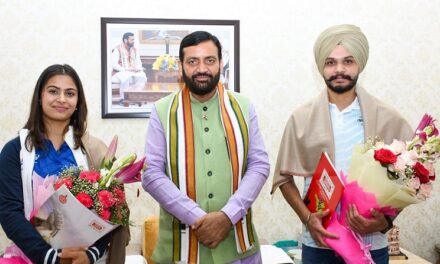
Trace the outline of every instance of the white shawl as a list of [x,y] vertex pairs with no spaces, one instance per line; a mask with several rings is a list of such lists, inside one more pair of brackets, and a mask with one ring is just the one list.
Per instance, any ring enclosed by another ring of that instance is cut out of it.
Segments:
[[[25,145],[26,138],[28,134],[28,129],[22,129],[19,134],[20,136],[21,151],[20,152],[21,172],[23,192],[23,199],[25,216],[29,221],[31,212],[33,209],[33,197],[32,180],[33,170],[35,159],[35,147],[33,147],[31,151],[27,151]],[[65,141],[69,147],[72,151],[78,166],[82,166],[86,170],[88,170],[88,164],[86,155],[82,152],[81,148],[74,149],[75,141],[74,143],[73,130],[70,126],[65,136]]]

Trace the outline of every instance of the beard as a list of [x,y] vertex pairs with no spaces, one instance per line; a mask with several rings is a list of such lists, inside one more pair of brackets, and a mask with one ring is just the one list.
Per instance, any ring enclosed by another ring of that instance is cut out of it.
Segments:
[[[357,82],[358,78],[358,76],[356,76],[353,78],[350,76],[348,75],[339,74],[331,76],[329,79],[324,80],[328,88],[334,92],[340,94],[346,93],[354,88]],[[344,86],[345,85],[334,85],[331,83],[332,81],[338,79],[336,78],[340,77],[343,79],[345,79],[350,81],[350,83]]]
[[[185,71],[182,68],[182,76],[185,83],[191,92],[197,95],[204,95],[208,94],[214,90],[216,88],[220,78],[220,72],[213,76],[213,75],[206,73],[199,73],[195,74],[190,77],[186,75]],[[203,76],[210,78],[206,81],[202,82],[198,82],[195,78]]]

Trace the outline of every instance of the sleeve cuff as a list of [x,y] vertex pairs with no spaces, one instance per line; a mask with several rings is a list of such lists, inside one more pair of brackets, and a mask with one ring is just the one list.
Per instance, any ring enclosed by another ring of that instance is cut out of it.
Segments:
[[87,255],[91,264],[95,263],[99,258],[100,257],[100,253],[97,247],[90,247],[86,252]]
[[231,204],[227,204],[220,210],[223,212],[227,215],[233,225],[235,225],[242,217],[240,213],[240,208]]
[[46,253],[46,255],[44,257],[44,264],[53,263],[57,264],[60,263],[60,258],[58,256],[59,252],[60,254],[62,250],[61,249],[55,250],[57,249],[50,248]]
[[389,230],[393,228],[393,219],[390,217],[386,215],[385,214],[385,218],[388,224],[388,225],[384,230],[380,231],[380,232],[384,234],[388,232]]
[[182,219],[180,219],[182,222],[190,225],[193,225],[197,220],[205,215],[206,215],[206,211],[205,213],[200,207],[197,207],[190,211],[186,218]]

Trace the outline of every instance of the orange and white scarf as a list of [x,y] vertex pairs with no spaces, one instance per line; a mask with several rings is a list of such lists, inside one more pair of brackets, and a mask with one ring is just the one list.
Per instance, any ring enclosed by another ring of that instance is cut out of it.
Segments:
[[[168,173],[174,183],[179,189],[183,191],[194,201],[196,201],[195,154],[194,136],[190,94],[189,89],[185,86],[182,90],[177,93],[171,101],[168,111],[167,148],[167,167]],[[249,134],[248,125],[245,119],[240,105],[232,92],[226,91],[220,82],[218,88],[220,115],[227,141],[228,153],[230,158],[232,179],[231,190],[231,195],[237,190],[241,179],[246,171],[249,140]],[[189,227],[184,225],[175,217],[173,220],[173,261],[183,261],[187,263],[199,263],[199,244],[193,230]],[[246,217],[237,222],[234,227],[237,250],[238,253],[244,253],[252,247],[255,241],[252,228],[251,219],[251,211],[250,208]]]
[[119,64],[126,69],[129,68],[137,68],[136,55],[136,49],[135,47],[131,47],[128,51],[124,43],[122,43],[117,47],[119,52],[120,57],[119,58]]

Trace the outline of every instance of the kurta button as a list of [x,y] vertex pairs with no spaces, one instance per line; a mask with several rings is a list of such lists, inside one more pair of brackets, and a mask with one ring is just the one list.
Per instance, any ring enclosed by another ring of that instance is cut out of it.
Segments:
[[203,109],[203,111],[207,111],[208,107],[207,109],[207,106],[204,106]]
[[206,154],[210,154],[211,153],[210,149],[206,149],[205,152]]
[[209,130],[208,126],[207,128],[206,126],[204,129],[205,132],[208,132]]
[[208,171],[207,174],[208,176],[212,176],[212,171]]
[[212,199],[214,195],[211,193],[207,196],[211,199]]

